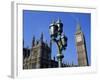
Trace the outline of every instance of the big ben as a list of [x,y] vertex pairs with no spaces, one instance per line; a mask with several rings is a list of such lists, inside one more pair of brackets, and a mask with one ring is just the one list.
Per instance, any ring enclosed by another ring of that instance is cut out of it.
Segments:
[[88,66],[89,65],[88,60],[87,53],[86,44],[85,37],[81,29],[81,27],[79,23],[77,23],[77,29],[75,35],[76,46],[78,58],[78,66]]

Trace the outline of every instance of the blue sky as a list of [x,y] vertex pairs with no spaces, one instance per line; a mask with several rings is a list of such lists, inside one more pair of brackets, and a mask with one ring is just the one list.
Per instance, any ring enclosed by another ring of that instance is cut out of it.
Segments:
[[[41,32],[43,32],[44,36],[44,41],[46,41],[47,39],[48,44],[50,40],[49,27],[49,26],[53,20],[58,20],[58,18],[60,18],[63,24],[63,30],[68,39],[68,45],[65,51],[63,51],[64,57],[63,61],[65,62],[63,63],[67,63],[71,64],[73,62],[75,64],[77,64],[77,55],[75,43],[75,36],[77,21],[78,20],[81,26],[82,32],[84,33],[86,41],[87,53],[88,53],[89,65],[91,62],[91,58],[90,60],[91,56],[91,14],[89,13],[82,13],[66,12],[56,12],[40,11],[24,10],[23,11],[23,30],[24,46],[26,47],[28,47],[26,46],[31,47],[32,40],[33,36],[33,34],[38,41],[40,38]],[[55,43],[53,43],[52,48],[52,58],[57,55],[57,47]]]

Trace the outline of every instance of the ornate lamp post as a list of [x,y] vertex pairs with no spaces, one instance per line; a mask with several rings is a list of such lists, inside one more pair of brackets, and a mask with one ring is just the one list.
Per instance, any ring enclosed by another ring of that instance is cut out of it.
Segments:
[[55,21],[51,23],[49,27],[50,35],[52,41],[56,42],[58,48],[58,52],[57,56],[58,64],[59,67],[62,67],[62,59],[64,58],[64,54],[63,56],[62,51],[66,49],[67,45],[67,38],[63,33],[63,25],[61,21],[62,20],[58,20],[56,23]]

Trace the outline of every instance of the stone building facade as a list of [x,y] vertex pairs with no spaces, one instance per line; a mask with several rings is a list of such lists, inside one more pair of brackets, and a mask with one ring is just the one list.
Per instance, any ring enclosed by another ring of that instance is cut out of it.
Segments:
[[[35,41],[35,37],[33,37],[32,44],[32,45],[31,49],[27,48],[23,48],[23,69],[31,69],[46,68],[54,68],[58,67],[58,62],[54,59],[56,58],[52,59],[51,56],[51,48],[52,44],[51,41],[48,45],[48,43],[43,41],[43,34],[42,32],[40,39],[41,40]],[[62,63],[63,67],[68,66],[70,65],[64,65],[66,64]]]

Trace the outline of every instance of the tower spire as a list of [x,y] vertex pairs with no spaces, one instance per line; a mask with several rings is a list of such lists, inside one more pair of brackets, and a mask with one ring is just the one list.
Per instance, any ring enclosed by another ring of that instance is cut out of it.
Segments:
[[81,26],[78,20],[77,25],[77,31],[81,31]]
[[40,41],[43,42],[43,31],[41,34]]
[[32,44],[32,48],[35,44],[35,36],[33,34]]

